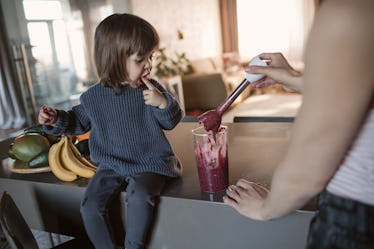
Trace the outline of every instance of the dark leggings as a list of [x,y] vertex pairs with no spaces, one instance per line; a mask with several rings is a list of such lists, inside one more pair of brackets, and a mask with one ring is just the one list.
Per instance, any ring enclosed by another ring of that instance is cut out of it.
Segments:
[[312,219],[308,238],[307,249],[374,249],[374,206],[364,204],[337,196],[324,191],[319,197],[318,208],[315,217]]
[[[110,249],[115,248],[114,238],[109,220],[108,211],[108,207],[115,198],[126,188],[126,230],[125,245],[126,249],[140,249],[144,248],[144,242],[148,229],[153,218],[155,205],[168,177],[153,173],[143,173],[132,176],[121,176],[112,170],[98,170],[90,182],[85,193],[80,209],[86,231],[91,241],[94,245],[96,249]],[[117,220],[122,221],[119,216]]]

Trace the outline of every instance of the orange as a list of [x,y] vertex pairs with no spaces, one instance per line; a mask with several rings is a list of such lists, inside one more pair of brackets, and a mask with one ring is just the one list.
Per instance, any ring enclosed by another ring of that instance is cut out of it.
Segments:
[[81,141],[89,138],[91,131],[89,131],[85,133],[80,135],[77,135],[76,138],[78,141]]

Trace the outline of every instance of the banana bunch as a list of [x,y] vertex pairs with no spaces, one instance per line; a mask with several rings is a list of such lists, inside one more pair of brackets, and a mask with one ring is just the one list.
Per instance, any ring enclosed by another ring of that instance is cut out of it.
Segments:
[[60,141],[52,145],[49,150],[48,159],[51,170],[57,178],[63,181],[73,181],[80,177],[88,178],[92,178],[96,171],[96,167],[85,158],[80,155],[79,150],[75,146],[72,141],[70,137],[66,136],[62,136]]

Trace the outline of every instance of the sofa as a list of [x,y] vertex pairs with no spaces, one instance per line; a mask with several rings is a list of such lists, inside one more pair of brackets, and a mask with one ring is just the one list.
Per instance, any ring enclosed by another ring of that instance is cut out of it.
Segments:
[[[243,79],[244,75],[244,70],[241,68],[234,72],[229,72],[225,70],[224,61],[220,55],[216,57],[210,57],[191,61],[191,72],[182,76],[182,82],[186,115],[198,115],[207,110],[214,109],[227,98]],[[251,89],[248,87],[233,104],[232,107],[246,99],[250,94]]]
[[187,113],[192,112],[202,112],[207,110],[216,108],[227,96],[228,92],[224,81],[221,73],[217,72],[213,72],[211,73],[195,74],[186,75],[182,77],[182,84],[183,88],[185,109]]

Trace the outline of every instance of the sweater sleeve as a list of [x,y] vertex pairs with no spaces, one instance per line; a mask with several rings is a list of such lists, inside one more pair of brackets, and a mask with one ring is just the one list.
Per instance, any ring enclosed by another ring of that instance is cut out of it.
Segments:
[[48,134],[63,135],[61,134],[73,135],[77,135],[82,134],[90,130],[91,128],[90,122],[88,118],[85,114],[82,105],[74,106],[73,109],[69,111],[57,110],[58,115],[57,120],[55,126],[43,125],[43,130]]
[[162,128],[166,130],[170,130],[174,128],[180,121],[181,120],[183,115],[182,111],[178,102],[172,94],[164,89],[157,81],[153,80],[152,81],[152,82],[164,95],[167,100],[167,106],[163,109],[162,109],[155,107],[153,108],[153,112],[155,117],[158,121]]

